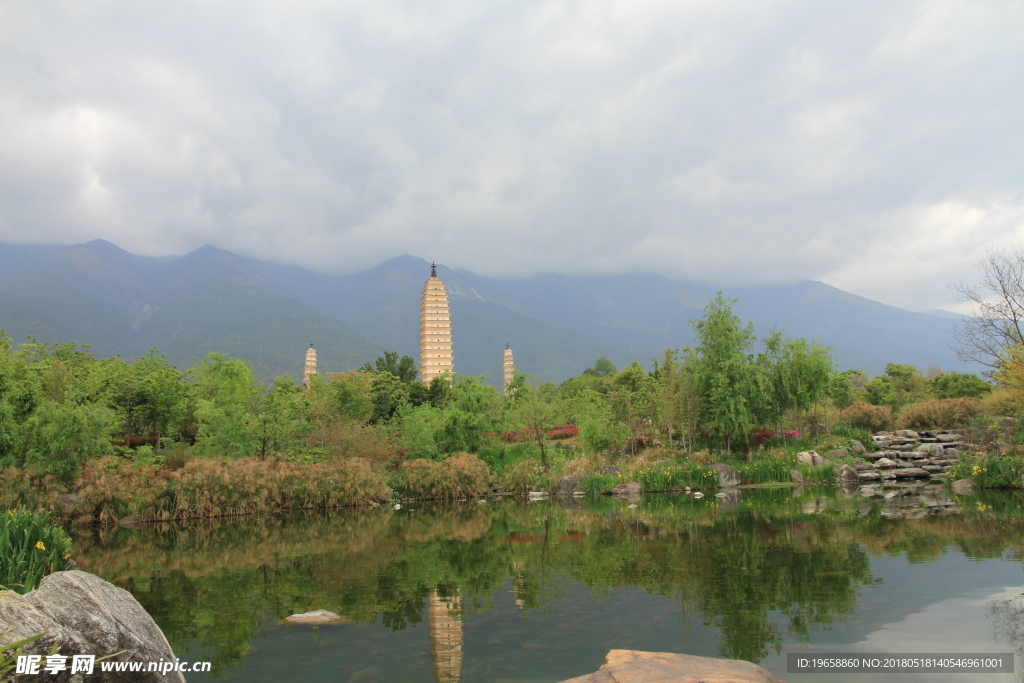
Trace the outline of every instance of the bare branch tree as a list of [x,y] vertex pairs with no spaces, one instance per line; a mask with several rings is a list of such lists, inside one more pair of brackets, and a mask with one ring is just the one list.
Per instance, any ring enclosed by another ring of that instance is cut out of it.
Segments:
[[975,307],[971,315],[964,318],[953,334],[955,342],[954,353],[959,360],[977,362],[994,369],[999,366],[1001,352],[1008,348],[1024,343],[1024,244],[1009,248],[990,251],[979,264],[982,276],[979,285],[970,285],[960,281],[951,286],[958,294],[961,301],[972,303]]

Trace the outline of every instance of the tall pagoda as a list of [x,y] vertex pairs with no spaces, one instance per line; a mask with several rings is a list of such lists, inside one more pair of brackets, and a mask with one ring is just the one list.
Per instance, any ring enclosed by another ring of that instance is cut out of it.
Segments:
[[425,283],[421,300],[420,335],[421,380],[428,386],[434,378],[454,371],[452,345],[451,319],[447,291],[443,281],[436,275],[436,264],[432,264],[430,277]]
[[310,384],[310,379],[312,375],[317,373],[317,356],[312,339],[309,348],[306,353],[303,380],[303,385],[308,387]]
[[512,350],[507,342],[506,344],[503,361],[503,387],[505,392],[507,393],[514,378],[515,369]]

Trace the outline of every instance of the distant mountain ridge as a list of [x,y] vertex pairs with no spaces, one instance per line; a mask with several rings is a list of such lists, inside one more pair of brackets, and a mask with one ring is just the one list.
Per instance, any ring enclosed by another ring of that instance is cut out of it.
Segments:
[[[332,275],[262,261],[206,246],[183,256],[155,258],[135,256],[102,239],[68,247],[0,244],[0,324],[16,342],[31,336],[43,341],[77,341],[91,344],[96,354],[135,358],[154,345],[181,367],[191,366],[192,358],[215,350],[246,359],[265,380],[284,373],[300,378],[305,347],[315,339],[322,371],[347,371],[392,349],[416,357],[418,350],[419,297],[431,264],[406,254],[356,274]],[[646,365],[666,347],[678,348],[693,343],[692,323],[718,288],[647,274],[575,277],[549,274],[520,279],[494,279],[438,265],[438,273],[450,288],[456,369],[463,374],[486,374],[490,382],[500,381],[502,350],[510,343],[519,369],[557,383],[577,374],[603,354],[620,366],[635,359]],[[954,359],[947,345],[955,318],[914,313],[859,297],[819,282],[803,281],[794,284],[727,288],[726,294],[738,299],[735,314],[753,322],[760,338],[775,328],[831,346],[840,368],[855,367],[875,374],[889,362],[972,370]]]

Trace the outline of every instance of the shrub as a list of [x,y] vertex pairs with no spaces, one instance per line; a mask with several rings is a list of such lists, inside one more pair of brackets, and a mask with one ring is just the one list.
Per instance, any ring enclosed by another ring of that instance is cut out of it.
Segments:
[[523,460],[508,468],[500,480],[500,485],[505,492],[517,494],[527,494],[531,489],[531,485],[535,478],[540,466],[539,461],[535,460]]
[[899,415],[900,428],[921,429],[935,428],[944,429],[966,427],[971,420],[982,411],[982,401],[976,398],[953,398],[951,399],[935,399],[909,405],[902,409]]
[[404,498],[429,499],[463,499],[482,495],[486,492],[492,476],[488,466],[475,455],[467,453],[457,453],[440,462],[434,462],[423,459],[412,460],[404,462],[391,478],[392,487],[398,495]]
[[621,482],[621,478],[615,476],[592,473],[585,476],[578,484],[577,489],[584,491],[589,495],[598,495],[610,493],[614,486]]
[[573,438],[579,434],[579,428],[574,425],[556,427],[546,433],[547,438],[553,440],[559,440]]
[[839,412],[840,420],[854,427],[867,430],[871,432],[876,432],[884,429],[891,425],[893,420],[892,410],[887,406],[878,406],[863,402],[853,403],[849,408]]
[[50,525],[45,516],[22,510],[0,513],[0,585],[24,593],[36,588],[42,577],[55,571],[61,571],[69,567],[71,540],[63,529]]
[[988,414],[998,416],[1009,416],[1018,417],[1024,414],[1024,407],[1019,396],[1015,393],[1005,388],[997,388],[991,393],[982,399],[983,411]]

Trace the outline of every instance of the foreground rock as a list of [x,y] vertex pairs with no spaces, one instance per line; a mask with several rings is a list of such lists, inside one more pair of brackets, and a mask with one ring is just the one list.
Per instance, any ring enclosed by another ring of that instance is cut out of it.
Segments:
[[718,486],[721,488],[738,486],[741,482],[741,475],[738,469],[730,465],[722,463],[718,463],[711,466],[717,471],[718,479]]
[[[43,578],[38,589],[21,596],[13,593],[0,594],[0,634],[10,626],[14,629],[4,637],[3,643],[10,643],[42,633],[47,634],[25,648],[25,654],[48,655],[53,645],[57,643],[57,654],[68,656],[69,665],[73,655],[94,655],[101,657],[121,651],[112,661],[173,662],[175,657],[165,637],[152,618],[129,593],[91,574],[79,570],[55,573]],[[150,683],[185,682],[180,672],[162,674],[155,672],[101,672],[98,663],[88,681],[108,683]],[[64,672],[43,675],[49,683],[69,683],[83,680],[81,674],[70,675],[70,666]]]
[[777,678],[765,669],[746,661],[718,659],[671,653],[657,653],[627,650],[610,650],[600,669],[592,674],[567,680],[562,683],[779,683]]

